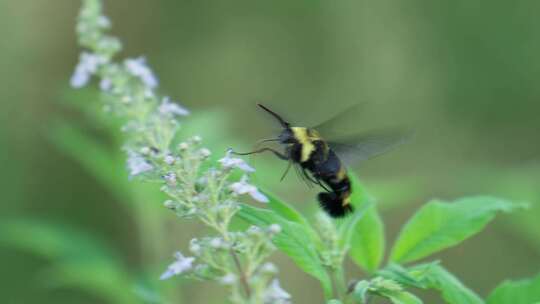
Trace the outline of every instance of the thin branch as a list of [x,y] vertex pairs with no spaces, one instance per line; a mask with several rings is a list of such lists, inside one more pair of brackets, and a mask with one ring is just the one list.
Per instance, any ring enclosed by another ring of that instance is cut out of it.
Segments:
[[240,274],[240,280],[245,291],[246,295],[248,299],[251,297],[251,290],[247,280],[245,272],[243,270],[238,257],[232,248],[230,250],[231,255]]

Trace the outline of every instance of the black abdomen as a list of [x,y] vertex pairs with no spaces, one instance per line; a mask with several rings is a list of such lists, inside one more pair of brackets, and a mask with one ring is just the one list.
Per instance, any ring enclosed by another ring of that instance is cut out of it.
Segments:
[[319,193],[317,198],[321,207],[332,217],[337,218],[342,217],[353,211],[352,205],[349,200],[351,192],[351,185],[345,169],[337,155],[330,149],[325,149],[321,142],[314,142],[315,149],[311,154],[308,160],[304,162],[300,162],[302,146],[298,144],[291,147],[289,153],[292,160],[300,164],[302,168],[308,171],[312,174],[313,178],[320,182],[324,183],[325,187],[328,191]]
[[331,150],[329,150],[326,160],[315,165],[311,171],[315,177],[321,180],[332,190],[328,192],[322,192],[318,194],[318,200],[322,208],[331,216],[336,218],[345,216],[353,211],[352,205],[350,204],[351,184],[346,172],[346,170],[336,154]]
[[350,203],[344,204],[346,199],[348,199],[348,194],[346,198],[336,192],[322,192],[318,194],[318,200],[320,205],[331,217],[338,218],[343,217],[349,213],[353,212],[353,209]]

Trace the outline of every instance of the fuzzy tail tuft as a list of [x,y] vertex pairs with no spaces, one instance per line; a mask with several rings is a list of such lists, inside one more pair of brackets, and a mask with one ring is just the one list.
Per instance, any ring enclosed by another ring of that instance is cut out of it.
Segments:
[[344,206],[342,198],[335,193],[322,192],[318,194],[318,200],[321,207],[326,212],[333,218],[340,218],[345,216],[353,211],[352,205],[348,204]]

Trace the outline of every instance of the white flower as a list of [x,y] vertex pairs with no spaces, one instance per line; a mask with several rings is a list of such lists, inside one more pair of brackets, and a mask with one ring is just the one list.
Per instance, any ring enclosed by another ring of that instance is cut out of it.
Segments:
[[176,252],[174,255],[176,261],[169,265],[166,271],[160,276],[160,280],[165,280],[175,275],[178,275],[186,272],[192,269],[193,267],[193,263],[195,259],[194,257],[184,257],[180,252]]
[[189,144],[187,142],[183,142],[179,144],[178,147],[179,150],[184,151],[188,149],[189,148]]
[[189,114],[189,111],[176,103],[172,102],[171,101],[169,97],[164,97],[158,109],[159,113],[163,115],[172,114],[174,115],[185,116]]
[[173,165],[175,161],[175,159],[172,155],[168,155],[166,156],[165,156],[164,160],[166,164],[171,165]]
[[211,155],[211,151],[210,150],[206,148],[203,148],[199,150],[199,154],[200,154],[202,158],[207,158]]
[[155,93],[154,93],[153,89],[149,88],[145,88],[144,93],[144,97],[148,99],[150,99],[154,97],[155,97]]
[[175,210],[178,206],[178,204],[171,200],[166,200],[163,205],[167,208],[173,210]]
[[109,19],[105,16],[102,15],[98,17],[97,24],[100,27],[105,28],[109,28],[111,25],[111,23]]
[[193,197],[193,201],[197,203],[206,202],[209,200],[209,196],[208,195],[203,193],[199,193]]
[[131,177],[147,172],[153,169],[153,166],[146,161],[142,156],[137,153],[133,151],[128,151],[128,154],[127,165],[130,172]]
[[70,80],[70,83],[73,88],[81,88],[85,86],[88,82],[90,78],[91,75],[83,68],[79,68],[79,64],[75,70],[75,71]]
[[277,234],[281,232],[281,226],[278,224],[271,224],[268,229],[269,232],[273,234]]
[[79,62],[76,67],[74,73],[71,78],[70,81],[71,86],[75,88],[80,88],[86,85],[89,81],[91,76],[97,72],[98,66],[106,62],[105,58],[95,54],[84,52],[80,54]]
[[278,271],[277,267],[272,263],[271,262],[267,262],[261,266],[261,271],[266,273],[273,274],[277,273]]
[[141,57],[133,59],[127,59],[123,62],[126,68],[130,74],[137,77],[147,86],[151,88],[157,87],[158,83],[157,79],[151,70],[147,65],[145,57]]
[[125,95],[121,97],[120,100],[123,103],[128,104],[133,101],[133,98],[132,97],[128,95]]
[[210,246],[216,249],[218,249],[222,247],[223,246],[223,242],[221,238],[214,238],[209,242]]
[[140,153],[144,155],[149,155],[151,151],[151,148],[147,147],[143,147],[140,149]]
[[239,195],[248,194],[255,200],[259,202],[266,203],[270,200],[263,194],[253,185],[247,183],[247,177],[248,176],[244,175],[241,180],[230,185],[230,189],[236,194]]
[[190,241],[189,250],[194,254],[198,256],[199,255],[200,255],[202,249],[199,243],[198,239],[195,238]]
[[219,161],[223,168],[227,169],[234,168],[238,168],[244,171],[245,172],[253,172],[256,170],[250,166],[243,160],[239,158],[235,158],[230,156],[232,152],[231,150],[228,150],[225,157],[219,160]]
[[177,175],[173,172],[168,172],[168,173],[163,176],[163,177],[168,185],[171,186],[175,186],[177,182]]
[[261,233],[261,228],[257,226],[256,226],[253,225],[248,228],[247,233],[251,235],[256,235],[260,233]]
[[291,295],[282,289],[277,279],[274,279],[267,288],[264,293],[264,303],[267,304],[286,304],[290,303]]
[[230,273],[220,278],[219,282],[224,285],[232,285],[236,282],[237,278],[235,274]]
[[111,80],[107,78],[103,78],[100,82],[100,84],[99,85],[101,90],[106,92],[110,90],[112,87],[112,82]]

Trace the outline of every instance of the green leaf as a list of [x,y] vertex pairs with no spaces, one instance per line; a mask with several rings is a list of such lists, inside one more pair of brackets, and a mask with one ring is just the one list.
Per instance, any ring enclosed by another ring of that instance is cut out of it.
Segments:
[[505,281],[494,289],[487,299],[487,304],[521,304],[540,303],[540,274],[535,277],[530,279],[525,279],[517,281]]
[[403,228],[393,248],[390,260],[396,262],[409,262],[423,258],[443,249],[453,246],[482,230],[487,223],[493,219],[497,212],[502,211],[507,212],[524,205],[512,203],[508,201],[492,197],[481,196],[461,199],[452,203],[448,203],[436,200],[425,205],[411,218]]
[[400,284],[393,280],[380,277],[375,277],[370,283],[368,290],[370,293],[390,299],[392,303],[399,304],[420,304],[423,302],[421,300],[412,294],[404,290]]
[[428,288],[436,289],[440,291],[444,300],[448,303],[452,304],[456,303],[463,304],[481,304],[485,302],[474,292],[465,286],[452,274],[443,267],[435,263],[429,263],[416,266],[410,268],[410,274],[419,280]]
[[98,89],[94,87],[87,87],[75,90],[69,86],[62,93],[56,100],[59,104],[61,106],[80,113],[85,121],[94,128],[105,129],[108,133],[109,136],[113,136],[116,140],[120,141],[124,135],[120,132],[123,121],[116,116],[116,119],[112,119],[111,114],[103,110],[103,103],[98,101],[102,98],[102,92]]
[[298,223],[307,227],[311,227],[306,218],[299,212],[290,205],[286,203],[275,195],[269,191],[268,191],[263,188],[258,188],[269,198],[268,207],[287,220]]
[[[350,250],[349,254],[354,262],[366,271],[371,272],[375,271],[379,266],[382,261],[384,254],[385,240],[383,223],[378,213],[375,205],[371,205],[365,214],[356,224],[352,229],[352,237],[350,243]],[[371,201],[355,174],[350,175],[353,190],[351,199],[356,208]]]
[[383,294],[384,297],[386,297],[391,300],[392,303],[397,304],[420,304],[424,303],[421,300],[411,293],[406,291],[396,291],[394,292],[388,292]]
[[367,303],[369,287],[370,287],[370,282],[365,280],[363,280],[356,283],[354,289],[353,294],[353,298],[360,303],[364,304]]
[[326,296],[329,297],[332,293],[332,284],[329,276],[318,254],[316,247],[316,241],[312,237],[317,234],[313,230],[298,223],[290,221],[279,215],[273,211],[252,207],[248,205],[242,205],[242,209],[237,213],[240,218],[249,223],[261,227],[266,227],[272,224],[279,224],[283,230],[273,238],[273,243],[283,252],[291,258],[302,270],[316,278],[321,282]]
[[341,248],[348,250],[351,244],[352,237],[354,233],[357,233],[355,228],[365,215],[367,210],[374,204],[370,201],[363,204],[358,208],[355,208],[354,214],[348,217],[344,223],[339,226],[340,244]]
[[286,203],[272,193],[263,189],[261,191],[268,197],[269,201],[267,204],[269,208],[285,219],[289,221],[297,223],[305,227],[307,231],[311,234],[310,237],[314,242],[317,248],[322,248],[322,242],[319,236],[312,227],[304,216],[290,205]]
[[408,270],[401,266],[397,264],[392,263],[387,266],[383,269],[376,272],[376,274],[384,278],[393,280],[404,286],[420,288],[426,288],[425,284],[422,284],[422,282],[410,274]]
[[[118,150],[108,149],[105,145],[89,135],[76,125],[63,121],[59,121],[50,129],[49,136],[51,142],[57,146],[59,150],[76,161],[99,182],[110,191],[111,194],[115,195],[119,202],[129,203],[155,201],[161,201],[164,195],[158,191],[155,185],[151,184],[139,183],[136,181],[129,181],[125,164],[125,155]],[[135,188],[133,183],[137,183]]]
[[49,259],[51,263],[46,269],[41,271],[38,277],[43,281],[43,285],[50,288],[65,287],[76,287],[92,293],[110,303],[141,303],[131,291],[134,283],[130,274],[111,250],[87,234],[69,227],[38,220],[26,219],[22,220],[14,219],[12,220],[5,220],[0,223],[0,245],[15,249],[22,250]]
[[328,301],[327,304],[341,304],[343,303],[339,300],[335,299],[332,299]]
[[[49,134],[50,139],[58,148],[83,166],[85,170],[89,172],[110,189],[114,189],[113,194],[120,194],[130,193],[127,174],[125,166],[124,156],[111,149],[107,149],[106,146],[90,136],[79,127],[64,121],[59,121],[54,125]],[[126,200],[124,196],[119,195],[122,201]]]
[[103,259],[76,259],[78,260],[56,261],[47,269],[41,272],[39,278],[43,281],[42,285],[51,288],[63,288],[68,287],[73,288],[77,288],[98,296],[110,303],[142,303],[133,291],[134,283],[132,279],[129,275],[117,268],[115,264]]
[[[133,289],[134,294],[142,301],[146,304],[175,303],[181,303],[180,299],[182,298],[182,292],[178,292],[178,288],[173,285],[177,284],[168,285],[170,284],[163,284],[162,280],[157,280],[157,276],[153,270],[152,270],[147,273],[138,273],[135,279],[135,283]],[[175,294],[171,295],[166,291],[167,285],[175,290]]]
[[90,236],[73,228],[40,220],[27,218],[28,219],[3,219],[0,223],[0,245],[4,245],[26,251],[43,257],[49,259],[72,258],[80,257],[89,258],[100,258],[112,260],[113,256],[109,249]]

